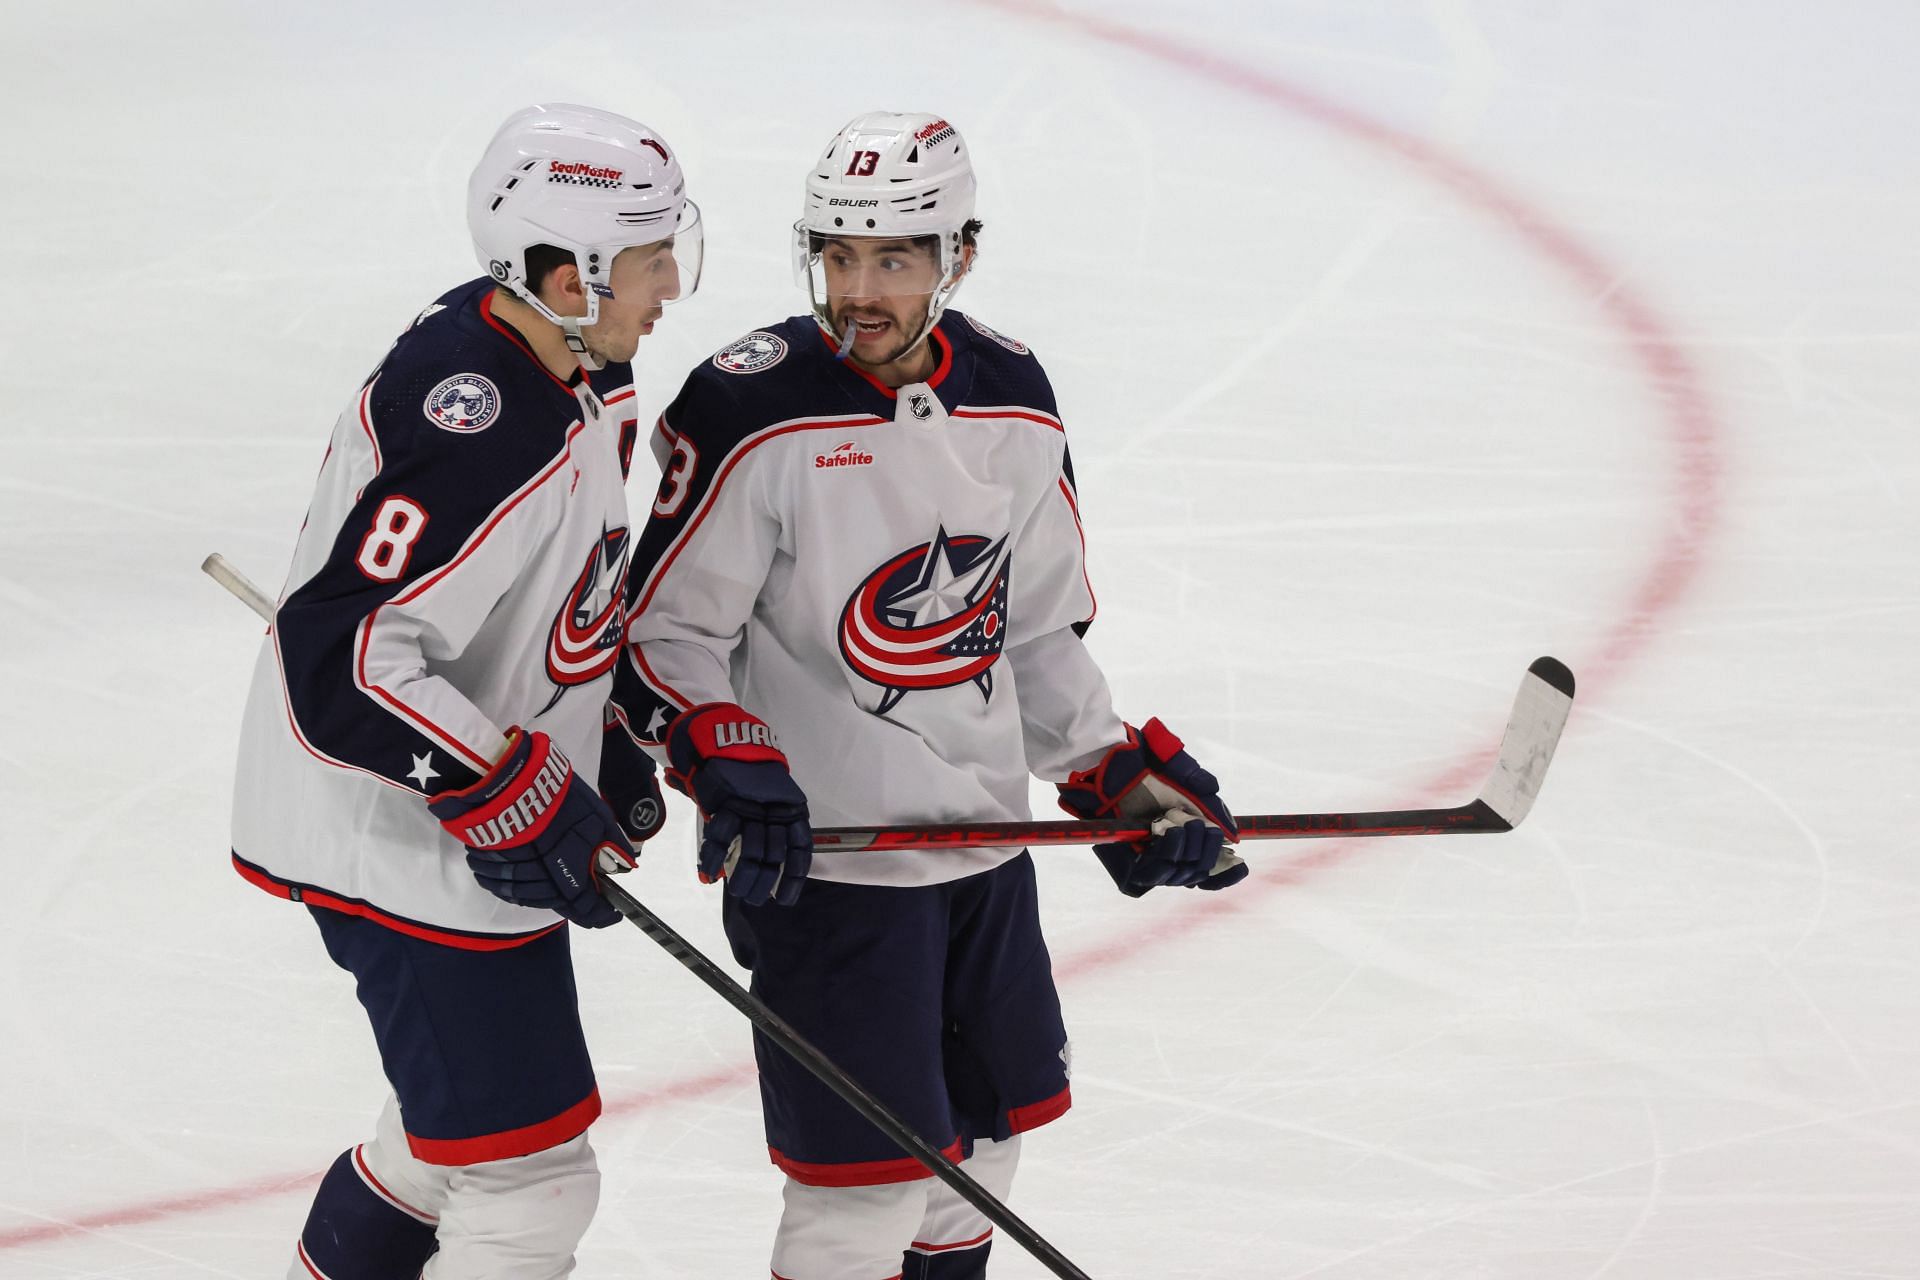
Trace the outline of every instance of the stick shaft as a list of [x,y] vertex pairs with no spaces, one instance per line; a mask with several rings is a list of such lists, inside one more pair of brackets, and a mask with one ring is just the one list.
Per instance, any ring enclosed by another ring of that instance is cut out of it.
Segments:
[[[814,828],[813,837],[815,850],[838,851],[997,847],[1037,847],[1138,841],[1153,835],[1149,826],[1122,821],[1059,821],[920,825],[865,828]],[[1484,833],[1502,832],[1512,828],[1499,815],[1479,801],[1459,807],[1389,811],[1252,815],[1237,817],[1241,841]]]
[[208,555],[201,565],[202,570],[266,621],[272,623],[275,610],[273,601],[218,552]]

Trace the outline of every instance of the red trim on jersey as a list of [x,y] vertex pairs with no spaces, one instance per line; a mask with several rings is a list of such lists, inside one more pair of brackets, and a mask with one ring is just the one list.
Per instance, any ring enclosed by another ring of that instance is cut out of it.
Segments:
[[994,1234],[991,1227],[980,1235],[970,1240],[952,1243],[938,1244],[914,1240],[908,1248],[924,1254],[930,1254],[960,1250],[978,1246],[989,1241]]
[[523,352],[548,377],[563,389],[572,395],[574,386],[553,373],[518,332],[505,322],[493,316],[492,301],[499,289],[495,288],[484,295],[479,304],[479,312],[486,323],[505,337]]
[[602,1112],[602,1102],[596,1087],[586,1098],[549,1120],[498,1133],[459,1139],[428,1139],[407,1133],[408,1146],[415,1157],[426,1163],[441,1166],[462,1166],[534,1154],[568,1142],[583,1133]]
[[[377,374],[363,389],[360,397],[358,415],[362,428],[370,443],[373,453],[374,469],[367,482],[362,485],[356,493],[356,504],[364,493],[366,488],[383,468],[383,456],[371,421],[369,408],[372,391],[378,380]],[[329,443],[329,457],[331,448]]]
[[469,951],[496,951],[512,949],[534,941],[564,927],[564,920],[528,933],[510,934],[465,933],[424,924],[391,914],[360,900],[342,897],[317,887],[279,879],[264,869],[242,859],[236,852],[231,855],[233,868],[245,880],[275,897],[366,919],[396,932],[425,941]]
[[430,573],[369,612],[358,628],[354,673],[356,684],[371,696],[386,703],[404,718],[411,720],[450,751],[465,757],[469,765],[484,775],[495,763],[379,685],[369,682],[366,671],[366,660],[375,623],[382,608],[409,603],[458,567],[469,557],[520,502],[537,490],[569,460],[571,444],[584,425],[577,419],[570,428],[562,448],[547,468],[495,511],[486,524],[473,534],[454,559]]
[[1057,484],[1068,504],[1075,523],[1082,550],[1082,560],[1083,582],[1088,592],[1091,608],[1088,616],[1084,621],[1090,624],[1097,615],[1098,608],[1097,597],[1094,593],[1086,566],[1086,544],[1084,531],[1074,492],[1063,476],[1058,479]]
[[1014,418],[1034,422],[1064,433],[1065,427],[1058,419],[1039,411],[1023,407],[981,408],[963,408],[955,408],[949,415],[951,418],[986,419]]
[[616,727],[638,749],[644,749],[646,745],[633,729],[629,718],[623,709],[610,701],[603,732],[613,732]]
[[275,647],[275,659],[282,689],[284,707],[294,739],[305,751],[324,764],[362,773],[378,782],[417,795],[414,789],[361,766],[338,760],[321,752],[307,740],[298,723],[293,710],[290,691],[286,678],[283,658],[280,652],[276,610],[276,622],[268,624],[267,633]]
[[674,431],[668,423],[664,411],[657,418],[655,426],[655,432],[665,437],[670,445],[679,439],[678,433]]
[[304,1244],[303,1240],[296,1240],[296,1252],[298,1260],[304,1265],[310,1274],[318,1280],[332,1280],[318,1269],[304,1249]]
[[[917,1160],[906,1157],[875,1161],[838,1163],[812,1163],[795,1161],[769,1145],[770,1160],[796,1181],[805,1185],[827,1187],[847,1187],[885,1185],[929,1178],[934,1175]],[[958,1162],[962,1157],[962,1142],[957,1137],[942,1153],[951,1161]]]
[[363,1155],[364,1143],[353,1148],[352,1159],[356,1171],[371,1190],[394,1207],[428,1224],[435,1224],[438,1220],[436,1216],[408,1204],[384,1186],[372,1172]]
[[[839,341],[824,328],[816,323],[816,330],[828,347],[836,356],[836,361],[865,380],[889,399],[897,399],[897,389],[885,384],[851,358],[838,360]],[[931,340],[942,355],[934,373],[925,381],[929,389],[937,388],[951,370],[953,358],[953,348],[946,336],[937,327],[932,330]]]
[[701,499],[698,512],[677,536],[667,555],[651,573],[639,600],[629,611],[629,616],[637,616],[646,610],[660,581],[671,564],[713,507],[713,499],[733,469],[751,451],[769,440],[800,430],[841,430],[890,425],[889,420],[870,415],[859,415],[835,420],[797,420],[776,424],[747,439],[728,456]]
[[638,669],[651,686],[678,704],[681,711],[690,709],[697,704],[659,677],[649,665],[638,643],[631,643],[628,647]]
[[636,391],[634,387],[630,385],[628,387],[603,401],[603,406],[609,406],[634,397]]
[[[671,564],[690,541],[700,524],[713,509],[713,500],[731,471],[752,449],[779,436],[801,430],[838,430],[891,425],[888,420],[870,414],[834,420],[798,420],[776,424],[747,439],[728,455],[700,500],[696,514],[675,538],[667,554],[651,572],[636,603],[628,609],[629,635],[634,621],[644,613]],[[629,641],[629,648],[640,671],[656,689],[686,709],[698,704],[699,699],[687,697],[663,681],[652,671],[639,647],[641,642]],[[665,427],[664,414],[659,425]]]
[[1060,1117],[1072,1106],[1070,1086],[1050,1098],[1030,1105],[1012,1108],[1007,1113],[1010,1131],[1014,1135],[1039,1127]]

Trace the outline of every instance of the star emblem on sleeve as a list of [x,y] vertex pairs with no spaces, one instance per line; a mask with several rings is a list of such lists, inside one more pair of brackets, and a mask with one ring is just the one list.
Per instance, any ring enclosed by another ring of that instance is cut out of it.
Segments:
[[415,767],[407,776],[413,779],[424,793],[428,788],[428,782],[441,776],[439,772],[432,767],[432,752],[430,751],[422,755],[411,756]]
[[646,725],[645,734],[651,740],[658,741],[662,738],[667,717],[665,707],[656,706]]

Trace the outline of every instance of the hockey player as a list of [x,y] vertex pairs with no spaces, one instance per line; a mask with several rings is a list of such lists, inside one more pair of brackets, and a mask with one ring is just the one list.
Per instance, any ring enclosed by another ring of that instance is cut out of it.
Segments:
[[[1226,888],[1246,871],[1221,845],[1237,834],[1214,781],[1157,720],[1135,730],[1120,719],[1082,637],[1093,617],[1072,468],[1050,383],[1028,347],[947,306],[978,252],[974,177],[961,135],[935,115],[866,114],[846,125],[811,169],[792,247],[813,311],[744,336],[695,369],[655,429],[663,479],[636,556],[627,650],[614,701],[668,759],[668,781],[696,799],[705,822],[698,871],[725,880],[724,926],[760,997],[998,1196],[1008,1192],[1022,1134],[1068,1109],[1068,1043],[1038,921],[1033,864],[1023,849],[856,854],[811,851],[810,824],[1026,820],[1030,772],[1058,783],[1063,804],[1077,815],[1150,817],[1157,838],[1095,851],[1122,892],[1137,896],[1160,884]],[[770,1156],[787,1178],[771,1270],[785,1280],[983,1276],[991,1240],[986,1220],[765,1041],[756,1044]]]
[[[467,218],[479,259],[490,274],[439,297],[396,341],[336,424],[278,610],[256,666],[242,733],[233,825],[233,866],[254,885],[307,906],[334,961],[354,975],[393,1092],[370,1140],[339,1156],[320,1184],[288,1275],[349,1280],[565,1276],[598,1199],[598,1172],[586,1132],[601,1106],[578,1015],[566,922],[603,927],[618,918],[594,887],[601,873],[626,869],[662,817],[651,762],[607,716],[611,672],[620,652],[630,529],[623,484],[636,431],[629,360],[666,305],[698,284],[702,232],[673,150],[650,128],[606,111],[555,104],[516,112],[493,138],[469,181]],[[599,769],[619,817],[590,783]]]

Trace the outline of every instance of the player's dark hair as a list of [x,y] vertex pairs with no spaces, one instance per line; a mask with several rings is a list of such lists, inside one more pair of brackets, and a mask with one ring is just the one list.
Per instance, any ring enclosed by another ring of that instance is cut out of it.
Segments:
[[538,244],[529,247],[524,254],[527,292],[537,295],[551,272],[563,265],[577,265],[573,252],[548,244]]
[[[978,237],[983,228],[983,222],[976,218],[966,220],[961,229],[962,244],[967,247],[977,248]],[[910,237],[908,242],[919,248],[934,252],[938,250],[938,236],[931,234]],[[833,238],[817,232],[809,232],[809,252],[816,255],[821,252],[827,239]]]

